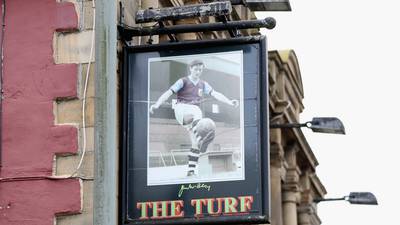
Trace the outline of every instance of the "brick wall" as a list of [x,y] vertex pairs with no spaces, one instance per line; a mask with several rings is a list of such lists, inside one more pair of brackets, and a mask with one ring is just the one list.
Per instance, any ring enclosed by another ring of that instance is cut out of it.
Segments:
[[87,140],[87,151],[81,170],[73,177],[69,177],[77,166],[82,149],[82,113],[83,79],[87,71],[93,22],[92,1],[73,1],[39,0],[33,1],[13,0],[6,2],[4,49],[2,120],[2,166],[0,170],[0,224],[19,225],[92,224],[93,133],[93,111],[94,87],[93,76],[94,68],[92,63],[87,100],[86,132]]

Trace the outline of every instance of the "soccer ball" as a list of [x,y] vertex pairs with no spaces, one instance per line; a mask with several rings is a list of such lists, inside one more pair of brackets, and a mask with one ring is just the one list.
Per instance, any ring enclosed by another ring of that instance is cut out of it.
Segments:
[[204,153],[207,149],[208,145],[212,142],[215,137],[215,133],[216,127],[214,121],[208,118],[202,118],[204,119],[200,119],[195,125],[194,124],[193,131],[196,136],[199,146],[200,152]]

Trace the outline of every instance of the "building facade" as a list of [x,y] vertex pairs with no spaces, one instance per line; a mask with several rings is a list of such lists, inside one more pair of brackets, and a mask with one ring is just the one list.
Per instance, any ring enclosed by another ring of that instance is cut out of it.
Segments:
[[[118,224],[118,167],[119,151],[118,134],[119,94],[118,89],[119,57],[122,43],[117,40],[117,23],[119,19],[119,1],[68,0],[64,1],[48,0],[27,1],[19,0],[3,0],[2,62],[1,141],[0,194],[0,224],[19,225],[63,225]],[[300,129],[270,129],[271,151],[270,177],[271,181],[271,225],[317,225],[321,223],[313,199],[323,197],[326,191],[315,172],[318,162]],[[302,103],[303,90],[299,66],[294,51],[277,51],[269,50],[270,116],[271,123],[297,122],[304,107]],[[136,25],[132,17],[138,9],[169,7],[204,2],[196,0],[123,0],[124,23],[130,26],[144,26],[153,24]],[[226,31],[178,34],[178,40],[215,39],[230,38]],[[255,14],[243,5],[234,5],[231,20],[244,20],[255,19]],[[168,24],[188,24],[216,22],[214,17],[178,20]],[[146,44],[148,36],[132,39],[131,45]],[[152,37],[155,43],[168,41],[168,36]],[[241,35],[257,35],[259,30],[244,30]],[[91,54],[92,46],[95,46],[96,63]]]

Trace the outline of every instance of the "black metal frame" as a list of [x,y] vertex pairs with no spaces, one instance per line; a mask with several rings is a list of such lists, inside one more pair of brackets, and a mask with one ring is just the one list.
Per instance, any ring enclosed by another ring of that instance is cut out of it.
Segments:
[[[259,37],[247,37],[222,40],[194,41],[178,42],[153,45],[137,46],[124,46],[122,66],[123,71],[121,80],[122,84],[121,94],[122,98],[121,122],[120,126],[121,130],[120,178],[119,205],[120,210],[119,223],[125,224],[200,224],[221,223],[228,222],[234,224],[267,223],[270,222],[270,194],[269,171],[269,110],[268,103],[269,99],[268,90],[267,53],[266,38],[263,36]],[[127,221],[127,183],[128,153],[127,149],[128,137],[128,104],[129,76],[128,55],[131,53],[140,53],[153,51],[180,50],[190,48],[217,47],[233,45],[240,45],[243,44],[259,44],[259,80],[258,86],[260,90],[258,104],[258,115],[259,151],[260,177],[259,177],[261,188],[260,192],[262,197],[261,202],[261,215],[232,216],[196,218],[185,218],[173,220]]]

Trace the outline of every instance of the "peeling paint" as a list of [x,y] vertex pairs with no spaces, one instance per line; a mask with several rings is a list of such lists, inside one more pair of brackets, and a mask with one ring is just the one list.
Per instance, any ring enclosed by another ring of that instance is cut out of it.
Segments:
[[157,21],[174,20],[181,19],[198,17],[207,16],[212,16],[229,15],[232,11],[232,7],[230,2],[215,2],[213,3],[205,4],[187,5],[179,7],[170,7],[157,9],[153,9],[139,10],[136,15],[136,23],[156,22]]

